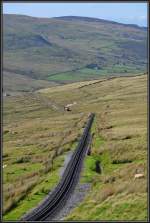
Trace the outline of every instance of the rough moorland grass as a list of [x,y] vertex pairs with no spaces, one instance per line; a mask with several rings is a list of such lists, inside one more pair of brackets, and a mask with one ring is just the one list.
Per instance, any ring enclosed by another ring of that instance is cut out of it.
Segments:
[[[92,200],[81,206],[80,205],[80,213],[82,213],[82,215],[77,212],[77,208],[75,214],[69,215],[71,216],[66,219],[69,220],[79,219],[82,220],[106,220],[104,221],[120,219],[121,220],[136,220],[147,219],[147,212],[144,211],[147,209],[146,204],[147,203],[146,198],[146,193],[142,195],[142,199],[140,194],[136,194],[136,197],[132,194],[125,197],[117,196],[112,196],[110,191],[110,198],[103,202],[98,204],[96,203]],[[86,213],[86,215],[83,214]],[[134,216],[133,214],[134,211]]]
[[[95,99],[91,98],[91,106],[89,105],[92,111],[96,112],[96,122],[94,130],[95,134],[93,139],[92,152],[90,162],[94,160],[96,154],[101,162],[103,173],[100,175],[94,173],[90,179],[92,183],[92,189],[83,202],[64,219],[69,220],[147,220],[147,164],[147,104],[146,100],[147,96],[146,85],[146,75],[141,77],[125,78],[117,78],[113,80],[89,86],[88,88],[89,92],[95,95]],[[84,173],[89,177],[91,170],[85,161],[85,167],[82,176],[85,181]],[[137,172],[144,174],[144,178],[134,181],[134,174]],[[83,103],[82,111],[88,108],[87,104]],[[102,140],[103,138],[103,143],[98,143]],[[87,176],[87,182],[89,179]]]
[[[51,160],[56,161],[56,158],[62,155],[72,147],[72,143],[76,142],[82,132],[82,128],[89,112],[95,112],[96,116],[92,131],[94,134],[93,139],[91,156],[87,156],[85,160],[85,165],[80,182],[91,182],[92,186],[88,196],[66,219],[71,220],[107,220],[111,219],[116,220],[127,220],[125,219],[145,220],[147,215],[146,196],[147,191],[146,182],[147,135],[147,94],[146,89],[147,75],[141,76],[116,78],[98,83],[86,84],[80,88],[79,83],[51,89],[44,90],[39,93],[22,97],[7,98],[4,104],[5,113],[4,124],[4,131],[9,131],[4,136],[4,143],[5,147],[4,156],[4,162],[9,170],[9,165],[18,165],[18,170],[22,163],[13,163],[20,158],[31,154],[31,164],[41,163],[42,166],[36,170],[43,174],[39,177],[40,183],[36,184],[28,194],[31,194],[31,205],[34,197],[32,193],[35,188],[43,182],[42,178],[47,176],[54,171]],[[17,219],[21,214],[24,208],[18,203],[17,207],[13,209],[10,217],[7,212],[7,219]],[[78,102],[69,113],[65,113],[62,108],[65,104],[74,102]],[[95,163],[98,159],[102,166],[102,175],[95,172]],[[144,173],[144,178],[133,182],[135,171]],[[4,189],[12,186],[12,192],[14,182],[5,181]],[[22,171],[18,179],[18,185],[23,173]],[[28,206],[26,201],[25,209],[26,211]],[[27,166],[29,161],[22,164]],[[46,170],[46,173],[42,172],[42,168]],[[35,203],[28,208],[34,207]],[[60,159],[59,164],[63,162]],[[4,176],[6,175],[5,171],[4,167]],[[27,194],[22,201],[26,199]],[[7,204],[7,198],[4,203]],[[120,206],[120,212],[117,211]],[[112,202],[114,206],[111,208]],[[15,211],[20,214],[15,214]]]
[[[4,103],[4,144],[3,165],[5,166],[3,170],[3,181],[4,185],[3,190],[3,208],[4,218],[11,219],[14,215],[13,219],[16,219],[23,214],[21,207],[29,193],[31,201],[33,196],[32,192],[34,188],[42,183],[42,180],[46,178],[48,174],[53,173],[50,178],[54,177],[63,163],[64,155],[67,151],[75,148],[75,145],[82,131],[82,127],[86,119],[86,117],[81,114],[75,114],[68,117],[62,110],[57,110],[54,106],[55,104],[45,97],[40,96],[37,94],[26,94],[22,96],[16,96],[5,98]],[[31,206],[34,207],[34,204],[38,204],[40,197],[37,197],[37,199],[33,198],[34,202],[30,202],[29,210]],[[51,186],[48,181],[44,184],[48,186],[44,193],[48,193],[48,187],[50,190]],[[56,186],[56,180],[51,184]]]
[[59,178],[58,171],[52,171],[52,172],[48,174],[44,177],[42,177],[34,187],[32,191],[25,196],[24,199],[20,200],[17,204],[16,208],[13,209],[4,215],[4,220],[10,220],[8,219],[14,220],[19,219],[27,212],[31,209],[35,207],[48,193],[58,182]]

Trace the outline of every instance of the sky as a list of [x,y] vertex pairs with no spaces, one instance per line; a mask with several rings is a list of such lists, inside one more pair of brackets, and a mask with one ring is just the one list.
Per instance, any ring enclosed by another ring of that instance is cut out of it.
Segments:
[[119,2],[113,3],[108,3],[110,2],[104,3],[87,3],[89,2],[79,3],[55,3],[36,3],[31,3],[27,2],[29,3],[3,3],[3,13],[8,14],[18,14],[27,15],[35,17],[45,17],[47,18],[63,16],[81,16],[97,18],[115,21],[121,23],[136,24],[140,26],[147,26],[147,3],[133,2],[135,3],[117,3]]

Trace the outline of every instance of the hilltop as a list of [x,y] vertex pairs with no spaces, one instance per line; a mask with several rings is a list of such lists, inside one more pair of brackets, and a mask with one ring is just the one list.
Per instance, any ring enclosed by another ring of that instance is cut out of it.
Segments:
[[[17,77],[21,83],[22,83],[26,86],[22,80],[26,82],[25,78],[33,78],[27,90],[35,90],[43,87],[49,85],[56,83],[63,84],[69,82],[73,82],[94,79],[98,79],[103,76],[110,75],[119,75],[139,73],[146,71],[147,61],[147,30],[145,27],[141,27],[134,25],[121,24],[116,22],[93,18],[70,16],[51,18],[37,18],[28,16],[20,15],[4,14],[3,18],[4,56],[4,88],[8,91],[8,79],[13,81]],[[15,86],[18,90],[18,83],[12,87],[10,82],[9,90],[15,89]],[[37,84],[37,80],[44,80],[47,82],[41,82]],[[6,72],[9,78],[5,78]]]

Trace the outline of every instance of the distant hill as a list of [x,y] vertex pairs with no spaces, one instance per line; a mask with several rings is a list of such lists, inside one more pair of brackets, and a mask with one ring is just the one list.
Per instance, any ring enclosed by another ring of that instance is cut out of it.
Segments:
[[32,78],[32,80],[39,80],[52,81],[62,83],[98,78],[104,75],[122,75],[132,73],[132,74],[146,71],[147,63],[147,28],[134,25],[128,25],[106,20],[91,18],[70,16],[53,18],[36,18],[28,16],[5,14],[3,17],[3,24],[4,60],[4,78],[6,72],[10,74],[24,75],[24,78]]
[[116,24],[120,25],[121,24],[123,26],[128,26],[137,28],[146,30],[148,28],[146,27],[141,27],[135,24],[125,24],[121,23],[123,24],[113,21],[107,20],[96,18],[87,17],[75,16],[63,16],[59,17],[54,17],[54,18],[58,19],[56,18],[68,21],[74,20],[91,22],[96,22],[101,23],[99,22],[103,23]]

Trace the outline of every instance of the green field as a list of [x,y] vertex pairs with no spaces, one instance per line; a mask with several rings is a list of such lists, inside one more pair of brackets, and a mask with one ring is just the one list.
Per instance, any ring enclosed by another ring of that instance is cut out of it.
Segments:
[[[94,135],[92,143],[92,151],[91,155],[85,158],[84,167],[80,179],[80,183],[91,182],[91,190],[80,205],[73,210],[66,218],[66,220],[147,220],[147,75],[140,76],[126,77],[120,77],[108,80],[104,77],[101,82],[95,81],[89,81],[44,89],[33,93],[26,93],[23,95],[4,97],[4,134],[3,165],[7,165],[3,168],[3,208],[4,220],[17,220],[24,214],[32,208],[36,206],[57,183],[59,180],[59,172],[67,152],[74,149],[83,131],[89,112],[95,112],[96,116],[92,128]],[[64,112],[63,105],[76,102],[71,112]],[[102,168],[102,173],[98,174],[95,170],[95,161],[100,161]],[[134,180],[134,176],[136,171],[144,174],[144,178]]]
[[51,81],[58,83],[62,83],[77,82],[87,80],[100,79],[100,78],[108,76],[109,78],[110,74],[112,76],[119,76],[135,74],[135,75],[140,71],[132,68],[133,67],[123,66],[115,66],[111,68],[107,68],[99,70],[84,68],[76,71],[66,72],[48,76],[48,80]]

